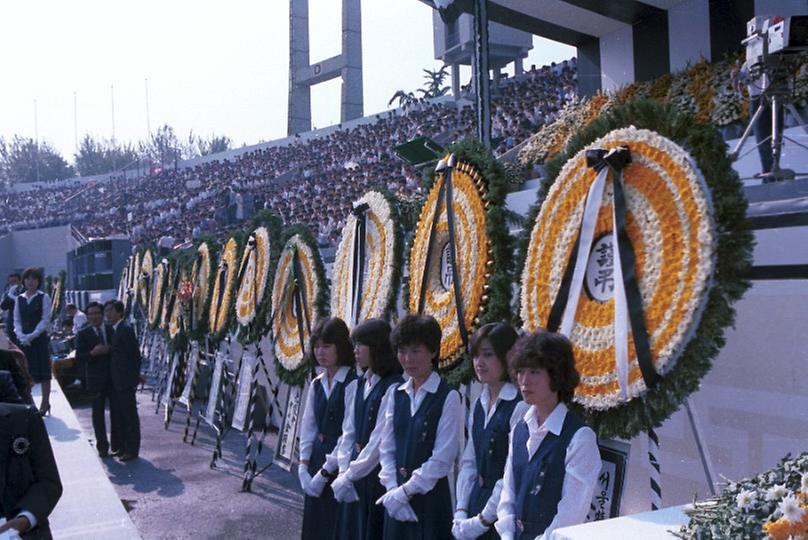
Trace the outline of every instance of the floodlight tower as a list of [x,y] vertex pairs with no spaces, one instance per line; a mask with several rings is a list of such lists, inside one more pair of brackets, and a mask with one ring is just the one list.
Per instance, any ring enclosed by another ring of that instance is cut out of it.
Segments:
[[361,0],[342,0],[342,50],[341,54],[313,64],[310,63],[309,46],[308,0],[290,0],[290,57],[288,127],[288,135],[311,131],[311,87],[315,85],[338,77],[342,77],[341,100],[341,122],[363,117],[362,50],[361,35]]

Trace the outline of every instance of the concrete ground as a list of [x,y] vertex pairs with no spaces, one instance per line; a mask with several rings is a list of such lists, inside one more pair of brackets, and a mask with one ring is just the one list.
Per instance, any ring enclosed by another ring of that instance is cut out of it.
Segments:
[[[299,537],[302,517],[302,496],[295,476],[274,465],[254,480],[251,493],[240,492],[246,436],[238,431],[230,432],[224,440],[222,457],[213,471],[209,466],[215,441],[215,432],[203,423],[200,427],[194,447],[182,442],[186,413],[183,407],[175,409],[169,428],[164,430],[163,411],[155,415],[155,403],[151,399],[151,389],[137,393],[142,435],[140,458],[126,464],[111,458],[100,460],[117,494],[144,539],[215,538],[268,538],[289,539]],[[86,398],[73,397],[71,402],[89,444],[94,445],[90,403]],[[259,466],[267,464],[271,458],[277,437],[272,434],[267,437]]]

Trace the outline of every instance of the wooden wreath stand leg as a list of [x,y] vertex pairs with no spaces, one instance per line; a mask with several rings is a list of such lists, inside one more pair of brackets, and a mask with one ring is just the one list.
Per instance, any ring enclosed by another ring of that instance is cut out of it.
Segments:
[[204,404],[207,404],[211,392],[214,391],[213,387],[213,383],[216,359],[215,354],[210,347],[209,337],[205,336],[205,357],[210,370],[210,374],[206,383],[204,391],[200,397],[200,401],[203,405],[197,413],[195,425],[192,437],[190,443],[193,446],[196,440],[201,420],[203,419],[206,411]]
[[[269,430],[274,409],[280,410],[280,405],[277,398],[279,389],[278,385],[273,384],[260,346],[257,346],[257,360],[254,367],[250,399],[250,407],[248,419],[248,428],[247,451],[245,456],[244,477],[241,491],[250,493],[253,480],[269,468],[274,462],[274,456],[262,469],[257,469],[258,461],[263,449],[265,439]],[[265,376],[271,392],[273,403],[267,403],[267,409],[260,438],[256,438],[254,434],[253,418],[254,418],[258,387],[257,377],[259,365]]]
[[[222,456],[222,441],[229,431],[232,411],[232,403],[231,392],[237,391],[237,376],[230,373],[226,366],[223,366],[221,382],[221,391],[218,392],[217,403],[213,427],[216,433],[216,438],[211,460],[210,465],[211,469],[216,468],[216,463]],[[228,356],[230,353],[230,336],[227,337],[227,346]]]
[[[187,443],[190,430],[191,422],[196,400],[196,388],[198,381],[198,375],[200,370],[199,366],[202,360],[203,354],[206,359],[207,357],[207,349],[205,352],[199,351],[197,360],[191,372],[187,373],[187,377],[190,377],[190,392],[187,399],[187,404],[182,442]],[[197,344],[197,350],[199,350]],[[194,436],[196,435],[196,430]]]
[[[694,438],[704,472],[707,485],[711,495],[716,496],[713,468],[711,456],[705,443],[698,419],[689,398],[685,398],[683,403]],[[650,428],[647,432],[648,440],[648,455],[650,467],[651,507],[652,511],[662,509],[662,494],[660,478],[661,474],[661,469],[658,458],[659,450],[659,439],[654,429]]]

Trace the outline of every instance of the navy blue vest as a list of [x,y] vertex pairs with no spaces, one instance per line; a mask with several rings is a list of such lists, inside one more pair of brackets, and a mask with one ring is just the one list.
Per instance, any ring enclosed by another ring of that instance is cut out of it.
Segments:
[[574,434],[586,424],[574,413],[567,411],[561,433],[557,436],[549,431],[532,458],[528,460],[527,442],[530,432],[524,419],[515,426],[512,445],[512,470],[516,497],[515,508],[517,522],[515,538],[533,538],[542,534],[555,517],[560,499],[565,475],[565,463],[567,448]]
[[29,300],[26,298],[25,294],[21,294],[17,297],[22,325],[22,334],[31,334],[42,319],[43,311],[43,294],[37,294]]
[[433,453],[438,424],[442,413],[445,401],[451,389],[442,379],[435,393],[427,393],[415,415],[411,417],[409,393],[402,391],[395,391],[394,416],[394,433],[396,444],[396,457],[397,481],[400,486],[407,481],[411,473],[429,459]]
[[511,400],[501,400],[488,424],[484,426],[486,413],[482,405],[478,399],[474,411],[472,431],[478,477],[473,485],[469,500],[469,515],[475,515],[481,512],[492,493],[496,482],[503,477],[508,453],[508,447],[511,417],[516,406],[521,400],[521,396],[517,396]]
[[314,392],[314,409],[318,432],[315,437],[309,464],[309,473],[313,475],[325,464],[325,456],[333,451],[342,432],[342,424],[345,412],[345,387],[357,377],[355,371],[350,369],[343,382],[335,381],[330,394],[327,398],[320,379],[315,379],[310,390]]
[[355,443],[352,453],[352,459],[356,458],[367,443],[376,425],[382,399],[390,386],[394,384],[400,384],[404,381],[400,374],[390,374],[378,381],[366,398],[363,393],[366,380],[364,375],[357,379],[357,386],[354,403],[354,417]]

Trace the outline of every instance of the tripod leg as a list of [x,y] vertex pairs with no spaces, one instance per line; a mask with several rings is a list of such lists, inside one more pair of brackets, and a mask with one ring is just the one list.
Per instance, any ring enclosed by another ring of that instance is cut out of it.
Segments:
[[792,103],[787,103],[786,107],[791,114],[797,122],[797,123],[803,130],[808,135],[808,122],[801,115],[796,108]]
[[764,109],[763,103],[761,103],[751,118],[744,131],[735,148],[730,155],[731,160],[737,160],[740,152],[750,135],[756,123],[762,114]]
[[771,110],[772,114],[772,137],[771,141],[772,155],[772,167],[770,172],[775,173],[780,170],[780,162],[782,147],[783,127],[780,115],[780,110],[782,106],[780,102],[780,98],[775,94],[772,98]]

